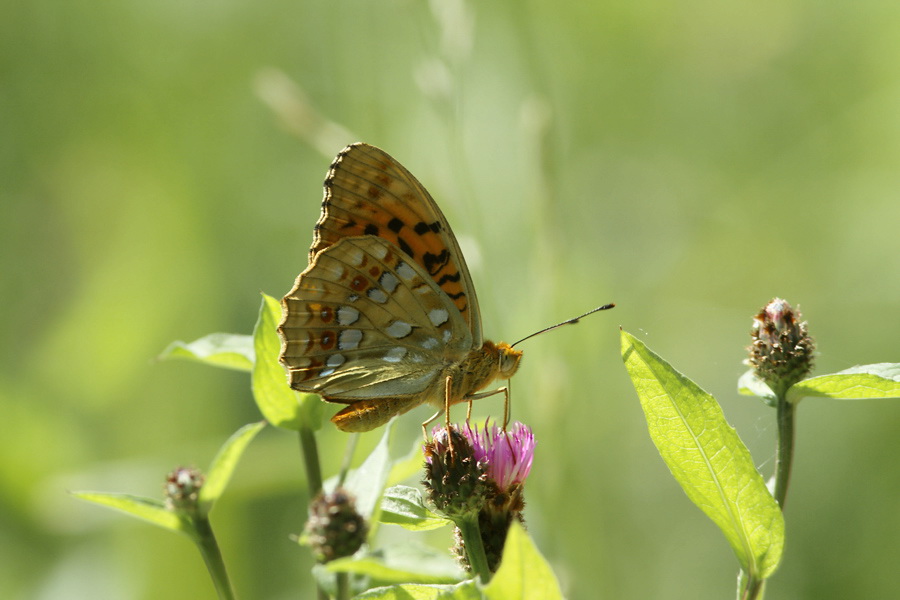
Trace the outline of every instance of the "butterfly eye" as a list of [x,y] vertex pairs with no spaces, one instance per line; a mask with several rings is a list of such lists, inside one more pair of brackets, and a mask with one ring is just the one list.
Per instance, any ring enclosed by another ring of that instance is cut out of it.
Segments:
[[502,342],[497,346],[500,354],[499,365],[500,377],[506,379],[510,378],[517,371],[522,354],[522,352],[514,349]]

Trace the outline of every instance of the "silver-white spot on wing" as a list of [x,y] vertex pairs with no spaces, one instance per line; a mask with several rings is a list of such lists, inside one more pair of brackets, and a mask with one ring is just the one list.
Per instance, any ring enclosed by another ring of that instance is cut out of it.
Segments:
[[389,297],[384,291],[378,288],[371,288],[366,292],[368,297],[368,298],[375,302],[380,304],[384,304],[388,301]]
[[340,332],[338,338],[338,348],[341,350],[352,350],[358,348],[363,336],[362,331],[357,329],[348,329]]
[[441,308],[439,309],[432,309],[428,314],[429,319],[432,324],[436,327],[440,326],[447,322],[449,318],[449,312],[445,309]]
[[410,281],[416,277],[416,273],[414,269],[408,264],[406,262],[400,261],[397,265],[395,269],[397,274],[405,281]]
[[406,348],[400,347],[399,346],[393,348],[384,356],[384,360],[387,362],[395,363],[399,362],[406,356],[407,352]]
[[394,320],[385,330],[387,334],[396,339],[400,339],[409,335],[413,329],[412,325],[401,320]]
[[359,311],[353,307],[345,306],[340,306],[337,310],[337,315],[338,323],[343,326],[348,326],[353,324],[359,319],[360,315]]
[[396,289],[400,282],[396,276],[389,272],[384,272],[379,279],[379,284],[388,294],[392,294]]

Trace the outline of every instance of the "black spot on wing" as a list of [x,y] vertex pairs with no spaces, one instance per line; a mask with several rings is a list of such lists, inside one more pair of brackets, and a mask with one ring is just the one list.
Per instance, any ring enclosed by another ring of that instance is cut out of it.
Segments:
[[440,221],[435,221],[429,224],[421,221],[414,226],[414,230],[417,234],[422,235],[430,232],[435,233],[439,233],[442,228]]
[[442,287],[445,283],[450,282],[458,282],[461,277],[459,272],[453,274],[446,274],[441,277],[437,282],[438,285]]
[[377,236],[379,233],[379,228],[375,225],[370,223],[365,226],[364,230],[364,234],[369,235]]
[[404,227],[404,222],[395,217],[390,220],[387,226],[392,232],[397,233]]
[[423,255],[423,262],[426,269],[432,276],[438,272],[446,265],[449,260],[450,255],[448,249],[443,249],[438,255],[428,252]]
[[410,257],[414,259],[415,258],[415,254],[412,248],[403,238],[398,236],[397,243],[401,250]]

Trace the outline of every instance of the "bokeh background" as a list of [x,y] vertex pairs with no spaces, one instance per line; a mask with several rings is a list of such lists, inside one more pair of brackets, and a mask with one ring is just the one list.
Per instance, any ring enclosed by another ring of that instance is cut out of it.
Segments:
[[[205,467],[228,434],[257,418],[246,374],[154,359],[169,343],[220,331],[250,333],[263,291],[280,297],[304,267],[328,162],[344,145],[359,139],[385,148],[420,178],[440,203],[460,239],[477,285],[487,336],[508,341],[612,300],[618,308],[525,343],[526,358],[513,386],[514,416],[532,425],[540,443],[527,493],[529,530],[571,598],[733,598],[737,563],[720,533],[684,496],[649,441],[640,407],[618,356],[618,326],[634,333],[717,397],[766,476],[773,470],[773,411],[735,392],[753,314],[776,294],[800,306],[818,343],[817,374],[873,362],[900,361],[900,4],[893,2],[639,2],[400,0],[76,2],[38,0],[0,4],[0,177],[3,359],[0,368],[0,577],[5,598],[213,598],[203,563],[188,540],[75,500],[65,491],[91,489],[159,496],[166,471],[181,464]],[[787,553],[768,590],[768,599],[892,598],[900,555],[900,406],[890,401],[842,402],[809,399],[800,406],[795,469],[787,510]],[[308,598],[310,558],[289,539],[305,521],[306,489],[295,436],[269,429],[255,440],[212,516],[240,597]],[[328,428],[321,435],[326,475],[337,471],[346,437]],[[426,410],[401,420],[397,435],[411,448]],[[502,409],[494,397],[477,405],[479,419]]]

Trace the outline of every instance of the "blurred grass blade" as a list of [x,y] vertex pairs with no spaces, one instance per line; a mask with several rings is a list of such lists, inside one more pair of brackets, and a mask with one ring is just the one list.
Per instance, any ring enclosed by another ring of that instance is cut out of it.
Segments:
[[408,486],[398,485],[386,490],[381,500],[381,512],[380,519],[382,523],[396,524],[413,531],[424,531],[439,528],[451,523],[449,519],[443,518],[429,510],[425,505],[419,490]]
[[163,501],[154,499],[118,493],[86,492],[70,492],[73,496],[87,501],[114,509],[169,530],[190,535],[193,527],[185,520],[175,513],[167,509]]
[[900,363],[878,363],[854,367],[837,373],[819,376],[804,380],[791,387],[788,393],[792,400],[807,396],[845,399],[900,398]]
[[253,439],[265,426],[266,422],[257,422],[242,427],[225,442],[214,459],[209,469],[204,483],[199,492],[199,501],[201,514],[206,515],[216,500],[220,497],[228,483],[241,456],[246,448]]
[[257,323],[254,330],[253,340],[256,359],[252,372],[252,387],[254,398],[261,412],[268,422],[279,427],[292,430],[298,430],[303,427],[315,430],[321,429],[323,404],[317,395],[297,393],[288,386],[284,369],[278,361],[281,345],[276,329],[281,317],[280,303],[270,296],[264,294]]
[[182,359],[196,361],[213,366],[245,371],[251,371],[254,361],[253,338],[248,335],[221,333],[214,333],[189,343],[178,341],[172,343],[159,355],[158,360]]
[[514,520],[507,534],[500,566],[488,585],[484,589],[484,596],[489,600],[518,600],[529,598],[546,600],[563,599],[559,584],[547,561],[539,552],[528,535],[519,523]]
[[634,337],[623,331],[621,335],[623,359],[646,415],[650,436],[673,475],[690,499],[718,525],[735,552],[744,570],[759,579],[764,579],[775,571],[781,558],[784,540],[784,524],[781,511],[755,467],[749,452],[733,429],[726,421],[720,407],[714,398],[678,372]]

